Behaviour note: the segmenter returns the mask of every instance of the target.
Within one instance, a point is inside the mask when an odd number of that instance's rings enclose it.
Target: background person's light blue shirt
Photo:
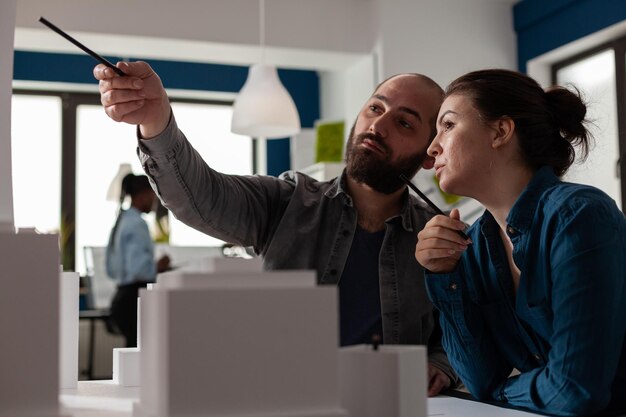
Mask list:
[[[515,296],[507,258],[495,219],[488,211],[467,231],[473,242],[455,272],[448,274],[427,274],[427,287],[432,300],[441,313],[441,322],[444,334],[443,343],[451,363],[472,394],[479,399],[494,399],[538,411],[562,416],[594,414],[606,408],[626,409],[626,346],[624,342],[626,331],[626,220],[611,198],[595,188],[560,182],[550,168],[541,168],[514,205],[507,219],[507,232],[514,246],[513,257],[521,273],[519,287]],[[514,367],[522,374],[508,378]]]
[[[110,237],[106,255],[106,264],[107,274],[118,282],[118,285],[124,285],[136,282],[154,282],[156,277],[156,265],[154,259],[154,245],[146,223],[141,216],[141,212],[133,207],[121,213],[116,227],[111,232],[115,234]]]

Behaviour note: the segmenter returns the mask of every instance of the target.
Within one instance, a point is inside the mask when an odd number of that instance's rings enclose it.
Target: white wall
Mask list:
[[[474,0],[380,0],[378,11],[380,18],[380,74],[382,79],[400,72],[418,72],[428,75],[443,86],[459,76],[472,70],[493,67],[513,69],[517,68],[516,57],[516,41],[513,25],[512,5],[516,1]]]
[[[327,75],[322,78],[322,118],[346,118],[348,130],[361,106],[378,83],[391,75],[403,72],[419,72],[430,76],[443,87],[455,78],[471,70],[492,67],[516,69],[516,41],[512,20],[512,6],[515,0],[373,0],[377,23],[363,27],[363,33],[378,27],[378,34],[371,46],[371,53],[354,61],[343,70],[334,71],[332,76]],[[332,98],[333,91],[344,95],[340,99]]]
[[[42,15],[67,31],[72,31],[144,36],[237,44],[259,44],[259,0],[140,0],[109,2],[90,0],[17,0],[16,26],[27,28],[39,28],[38,18]],[[363,31],[363,24],[371,21],[371,0],[265,0],[267,45],[291,48],[302,48],[348,52],[367,53],[377,31]]]
[[[377,83],[375,71],[376,63],[373,53],[364,56],[343,70],[320,72],[321,100],[321,119],[326,120],[344,119],[346,123],[346,137],[353,122],[364,103],[368,99]]]

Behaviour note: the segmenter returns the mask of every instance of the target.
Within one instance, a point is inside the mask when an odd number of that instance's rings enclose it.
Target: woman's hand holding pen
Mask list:
[[[418,240],[415,253],[416,260],[425,268],[430,271],[436,273],[447,273],[453,271],[458,263],[462,253],[466,250],[471,241],[463,239],[458,232],[464,230],[465,225],[460,219],[460,214],[458,209],[453,209],[449,217],[444,215],[438,215],[432,218],[418,234]]]
[[[142,137],[149,138],[156,136],[164,130],[169,121],[171,111],[168,97],[159,77],[146,62],[119,62],[115,65],[124,72],[127,76],[120,76],[112,69],[102,64],[97,65],[93,71],[94,77],[99,80],[99,88],[101,96],[101,101],[107,115],[115,121],[139,125]]]

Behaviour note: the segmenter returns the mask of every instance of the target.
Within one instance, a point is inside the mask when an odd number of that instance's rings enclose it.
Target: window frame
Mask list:
[[[620,182],[622,208],[622,212],[626,213],[626,36],[624,36],[588,49],[552,64],[551,69],[551,81],[553,85],[557,82],[557,74],[559,70],[594,55],[607,50],[613,50],[615,58],[615,64],[617,112],[617,119],[618,147],[619,155],[616,167]]]

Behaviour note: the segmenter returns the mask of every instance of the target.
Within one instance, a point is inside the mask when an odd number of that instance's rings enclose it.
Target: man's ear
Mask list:
[[[515,132],[515,123],[513,119],[509,117],[505,116],[492,123],[492,127],[495,133],[492,139],[492,148],[495,149],[502,147],[510,142]]]
[[[434,157],[428,156],[427,156],[422,163],[422,168],[427,169],[431,169],[434,167],[435,159]]]

